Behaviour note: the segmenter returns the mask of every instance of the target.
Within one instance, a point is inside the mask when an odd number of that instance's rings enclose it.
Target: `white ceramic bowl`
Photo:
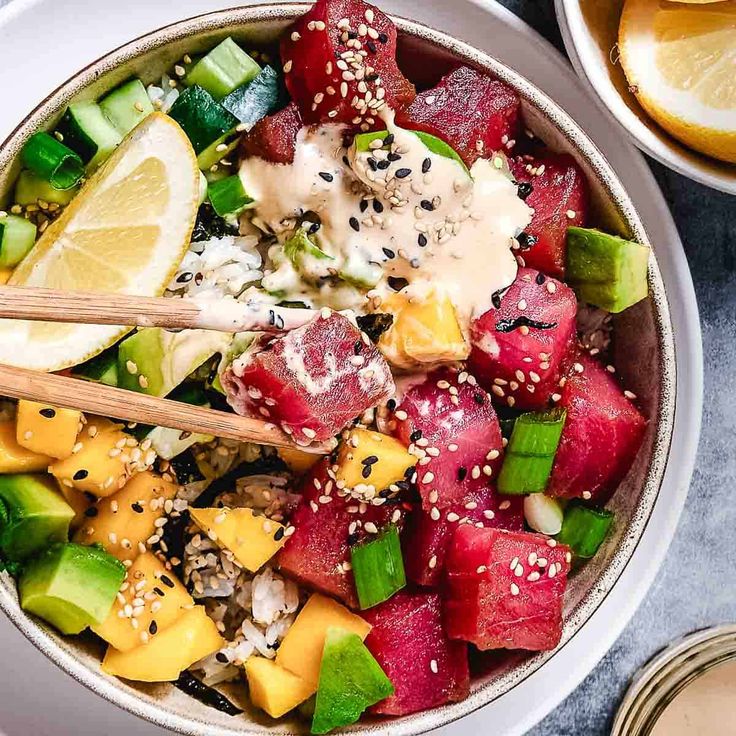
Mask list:
[[[556,12],[566,49],[576,71],[587,84],[593,98],[620,124],[631,139],[640,149],[663,164],[687,177],[730,194],[736,194],[736,164],[722,162],[689,149],[668,134],[645,112],[629,89],[622,67],[617,61],[617,41],[618,27],[624,0],[555,0]]]

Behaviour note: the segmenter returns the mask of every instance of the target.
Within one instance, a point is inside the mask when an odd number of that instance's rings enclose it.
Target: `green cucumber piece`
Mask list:
[[[613,523],[614,515],[611,511],[595,509],[575,502],[567,506],[562,524],[562,528],[556,538],[560,542],[570,547],[575,556],[584,559],[592,558],[596,553],[608,534]]]
[[[238,87],[225,97],[221,103],[223,107],[231,112],[241,123],[249,128],[264,117],[276,110],[281,103],[281,87],[279,74],[270,66],[265,66],[252,82]]]
[[[324,734],[334,729],[355,723],[367,708],[394,693],[394,687],[378,663],[357,634],[335,627],[329,627],[326,633],[311,731],[314,734]]]
[[[567,232],[567,259],[566,280],[574,289],[581,300],[610,312],[619,313],[648,297],[648,267],[650,247],[593,229],[570,227]]]
[[[72,374],[76,377],[93,382],[115,387],[118,387],[118,352],[117,348],[110,348],[86,362],[72,369]]]
[[[57,131],[62,135],[64,143],[78,154],[89,170],[93,170],[107,159],[121,141],[122,137],[105,115],[99,105],[92,101],[72,104],[66,110],[57,127]]]
[[[545,412],[523,414],[516,419],[498,479],[498,489],[500,493],[514,495],[543,492],[547,485],[566,418],[566,409],[556,408]]]
[[[140,79],[135,78],[128,81],[113,90],[99,101],[99,105],[104,114],[114,127],[124,137],[154,110],[145,87]]]
[[[225,217],[238,214],[254,201],[245,191],[240,175],[234,174],[223,179],[209,184],[208,187],[208,193],[209,199],[216,213],[221,217]]]
[[[14,215],[6,215],[0,218],[0,268],[13,268],[21,261],[34,246],[37,232],[36,225],[22,217]]]
[[[16,184],[14,195],[14,201],[21,206],[34,205],[40,202],[53,203],[63,206],[67,205],[74,197],[78,191],[79,187],[63,190],[56,189],[40,177],[31,171],[26,169],[20,172]]]
[[[80,180],[84,174],[84,165],[79,155],[47,132],[37,132],[26,141],[21,151],[21,160],[26,167],[51,184],[53,188],[60,190],[67,190],[75,186]]]
[[[363,611],[387,600],[406,585],[406,580],[398,528],[390,523],[380,531],[378,535],[368,541],[356,545],[351,548],[351,563],[360,606]]]
[[[182,127],[192,144],[196,154],[200,154],[213,144],[236,128],[239,122],[236,117],[217,102],[210,93],[197,84],[184,90],[175,101],[168,114]],[[200,161],[200,168],[206,168]]]
[[[261,71],[261,67],[244,51],[235,42],[232,38],[228,37],[191,67],[185,79],[187,86],[198,85],[207,91],[217,100],[221,99],[237,88],[253,80]]]

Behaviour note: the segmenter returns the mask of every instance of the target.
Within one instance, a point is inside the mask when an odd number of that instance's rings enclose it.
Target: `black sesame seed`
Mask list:
[[[410,490],[411,486],[411,485],[408,481],[404,480],[400,480],[395,483],[395,485],[400,489],[398,490],[406,492]]]
[[[349,534],[346,541],[347,541],[348,545],[351,546],[358,542],[359,538],[358,534],[352,533],[354,534]]]
[[[161,576],[161,580],[164,584],[165,585],[170,588],[175,588],[175,583],[165,574]]]
[[[283,538],[285,533],[285,529],[283,527],[279,527],[281,528],[278,528],[274,535],[274,539],[275,541],[279,541]]]
[[[395,291],[399,292],[408,285],[408,281],[405,278],[389,276],[387,280],[389,287]]]
[[[363,199],[360,203],[360,209],[361,213],[363,213],[367,210],[368,206],[368,201]]]
[[[374,172],[378,170],[378,162],[375,158],[371,157],[370,156],[367,160],[368,164],[372,171],[374,171]]]
[[[189,272],[184,272],[177,277],[176,282],[181,284],[188,283],[193,277],[193,273]]]
[[[349,223],[351,227],[354,231],[359,232],[360,230],[360,226],[359,222],[356,217],[351,217],[349,221]]]
[[[384,139],[384,145],[387,146],[391,146],[395,141],[395,136],[393,133],[389,133]]]
[[[418,243],[420,247],[426,247],[428,243],[428,240],[426,236],[422,233],[420,233],[418,237]]]
[[[422,200],[420,204],[421,208],[425,210],[431,212],[435,210],[434,206],[431,201],[427,200]]]
[[[163,597],[165,596],[165,592],[159,587],[157,586],[153,588],[153,592],[155,592],[158,596]]]
[[[383,44],[387,43],[389,39],[389,35],[382,31],[379,35],[378,40]]]
[[[384,209],[384,205],[377,199],[373,199],[373,208],[375,212],[379,214],[383,213]]]
[[[492,296],[492,304],[494,308],[499,309],[501,308],[501,297],[499,293],[495,292]]]
[[[132,504],[131,505],[131,509],[136,513],[141,514],[145,511],[144,510],[140,503],[136,502]]]
[[[39,414],[45,418],[53,419],[56,415],[56,411],[52,408],[44,408],[39,411]]]
[[[395,176],[399,179],[403,179],[412,174],[411,169],[407,168],[401,168],[396,171]]]
[[[319,172],[319,176],[325,181],[329,183],[334,181],[334,176],[328,172]]]
[[[383,160],[379,162],[378,161],[377,168],[380,170],[385,170],[389,168],[390,164],[391,163],[387,160]]]
[[[518,242],[521,249],[524,250],[528,249],[534,246],[538,241],[537,237],[526,232],[521,232],[517,237]]]
[[[396,400],[392,398],[387,401],[386,405],[389,410],[390,411],[394,411],[396,408],[397,404]]]
[[[375,455],[371,455],[363,459],[362,462],[363,465],[372,465],[378,462],[379,458]]]
[[[83,480],[88,477],[89,474],[87,470],[83,469],[79,469],[81,470],[76,471],[73,476],[73,480],[74,480],[78,481]]]
[[[321,228],[321,223],[319,222],[315,222],[309,227],[308,232],[310,234],[314,234],[318,232]]]
[[[396,153],[392,152],[387,155],[387,160],[391,162],[396,162],[400,160],[401,160],[402,156]]]
[[[84,494],[88,502],[92,503],[96,503],[98,501],[98,497],[91,493],[85,491]]]
[[[158,632],[158,628],[157,624],[155,620],[152,620],[149,626],[149,634],[154,635]]]
[[[412,465],[405,469],[404,478],[408,480],[410,480],[414,474],[415,470],[415,466]]]
[[[429,172],[432,166],[432,161],[430,157],[424,159],[422,166],[422,172],[425,174]]]
[[[357,32],[353,31],[349,31],[348,34],[348,39],[351,40],[355,40],[359,37],[358,36]]]
[[[387,257],[387,258],[391,259],[395,258],[395,252],[392,250],[388,248],[384,247],[383,249],[382,247],[383,252]]]
[[[366,44],[367,47],[370,52],[370,53],[375,54],[377,53],[377,47],[375,43],[371,40],[368,40]]]
[[[467,468],[463,467],[459,467],[458,469],[457,476],[459,482],[460,482],[464,481],[467,476]]]
[[[517,187],[518,195],[522,200],[526,200],[527,197],[532,193],[533,189],[533,185],[528,182],[519,183]]]
[[[544,274],[540,272],[536,276],[535,280],[538,285],[542,285],[545,282],[546,278]]]
[[[411,433],[410,437],[410,441],[413,443],[417,442],[418,440],[422,438],[422,430],[418,429]]]
[[[359,355],[363,350],[364,345],[362,341],[363,340],[359,340],[354,343],[353,350],[355,355]]]
[[[201,272],[199,272],[194,276],[195,285],[199,286],[203,282],[204,276]]]
[[[216,660],[221,663],[225,664],[229,662],[229,661],[226,655],[222,652],[218,652],[215,656]]]
[[[380,498],[388,498],[392,495],[392,491],[389,489],[385,489],[378,493]]]
[[[91,518],[96,517],[99,513],[97,508],[93,506],[93,507],[88,508],[84,513],[85,516]]]
[[[365,76],[365,81],[371,83],[369,82],[374,82],[379,79],[379,75],[375,73],[371,73],[371,74]]]
[[[365,465],[362,470],[361,474],[364,479],[368,479],[370,476],[372,472],[372,466],[370,465]]]

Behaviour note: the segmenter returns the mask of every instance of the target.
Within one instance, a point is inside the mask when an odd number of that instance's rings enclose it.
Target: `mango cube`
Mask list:
[[[252,656],[245,662],[245,672],[249,687],[251,701],[256,707],[260,708],[274,718],[279,718],[299,705],[312,695],[317,689],[301,678],[280,666],[273,661],[262,657]]]
[[[335,627],[345,629],[356,634],[364,641],[372,627],[365,620],[331,598],[315,593],[310,598],[293,623],[277,652],[276,663],[302,678],[316,691],[318,683],[323,650],[328,628]]]
[[[18,444],[16,437],[16,424],[14,420],[0,422],[0,473],[4,474],[27,473],[46,471],[54,459],[47,455],[37,453]]]
[[[359,485],[372,485],[378,491],[388,488],[397,482],[405,479],[407,470],[414,467],[418,459],[410,454],[405,446],[395,438],[374,431],[358,428],[350,431],[348,438],[343,441],[338,454],[336,476],[337,480],[343,480],[347,488],[354,488]]]
[[[0,271],[0,285],[5,285],[8,281],[14,270],[10,268],[2,268]]]
[[[125,652],[152,641],[182,616],[184,612],[194,606],[193,599],[175,575],[168,571],[162,561],[151,551],[138,556],[127,572],[126,580],[120,593],[107,617],[101,624],[92,627],[93,631],[117,650]],[[142,611],[134,617],[125,614],[126,606],[130,612],[142,606]]]
[[[97,513],[88,511],[94,504],[92,500],[94,498],[72,487],[62,484],[57,481],[56,483],[61,494],[69,505],[74,511],[75,515],[70,524],[72,531],[77,529],[88,520],[88,513],[92,514]]]
[[[109,498],[101,499],[95,507],[96,514],[88,518],[75,535],[75,542],[88,545],[99,543],[111,554],[122,560],[135,560],[156,531],[155,522],[165,514],[164,506],[166,501],[174,498],[179,486],[150,471],[144,471],[134,476],[124,487]]]
[[[19,400],[16,421],[16,437],[18,444],[34,452],[62,459],[70,456],[76,443],[81,424],[82,415],[80,411],[55,407],[37,402]]]
[[[286,542],[284,526],[263,516],[256,516],[250,508],[211,508],[199,509],[191,508],[190,513],[191,517],[202,530],[221,546],[231,551],[237,560],[249,571],[256,573]]]
[[[305,452],[296,448],[277,448],[277,454],[292,472],[298,475],[303,475],[315,465],[321,459],[321,455]]]
[[[108,647],[101,666],[102,670],[108,674],[135,681],[146,682],[158,682],[175,681],[183,671],[199,660],[219,650],[226,644],[220,635],[214,622],[207,614],[203,606],[195,606],[183,614],[176,622],[149,642],[126,652],[117,651],[112,647]]]

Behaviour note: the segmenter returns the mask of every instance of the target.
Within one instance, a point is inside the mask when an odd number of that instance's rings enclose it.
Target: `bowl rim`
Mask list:
[[[661,385],[655,444],[639,504],[647,507],[631,523],[606,568],[567,618],[561,644],[555,651],[533,656],[508,676],[502,678],[501,692],[487,693],[487,686],[475,690],[463,701],[392,721],[391,732],[397,735],[423,733],[459,719],[486,705],[518,685],[560,652],[602,604],[615,585],[636,550],[653,510],[668,460],[673,434],[677,384],[674,340],[669,307],[662,279],[654,255],[650,272],[650,288],[657,318],[656,332],[661,352]],[[291,2],[223,9],[180,20],[144,34],[99,57],[59,86],[25,117],[0,145],[0,161],[9,158],[7,150],[30,130],[35,130],[48,107],[58,108],[64,100],[90,84],[98,76],[140,55],[147,41],[154,41],[153,49],[164,46],[189,34],[223,29],[217,19],[239,24],[289,20],[308,9],[309,3]],[[621,216],[641,241],[650,244],[646,231],[629,197],[605,158],[588,136],[555,102],[521,75],[488,54],[429,26],[394,15],[399,31],[416,37],[458,57],[480,65],[513,85],[523,98],[545,113],[574,148],[595,170],[595,175],[614,200]],[[116,679],[90,669],[76,656],[70,643],[29,618],[20,609],[13,591],[1,580],[0,606],[20,631],[55,664],[94,692],[127,711],[156,724],[187,734],[209,736],[215,733],[236,735],[257,732],[212,725],[199,719],[184,716],[129,688]],[[349,730],[356,733],[381,733],[381,723],[367,722]],[[272,729],[269,733],[290,733]]]
[[[691,150],[671,136],[652,119],[653,128],[649,128],[630,108],[610,81],[607,75],[599,72],[599,67],[585,47],[590,41],[580,7],[580,0],[555,0],[555,9],[564,45],[573,67],[586,86],[597,106],[620,126],[628,138],[641,150],[665,166],[686,177],[712,188],[736,196],[736,164],[729,164]]]

